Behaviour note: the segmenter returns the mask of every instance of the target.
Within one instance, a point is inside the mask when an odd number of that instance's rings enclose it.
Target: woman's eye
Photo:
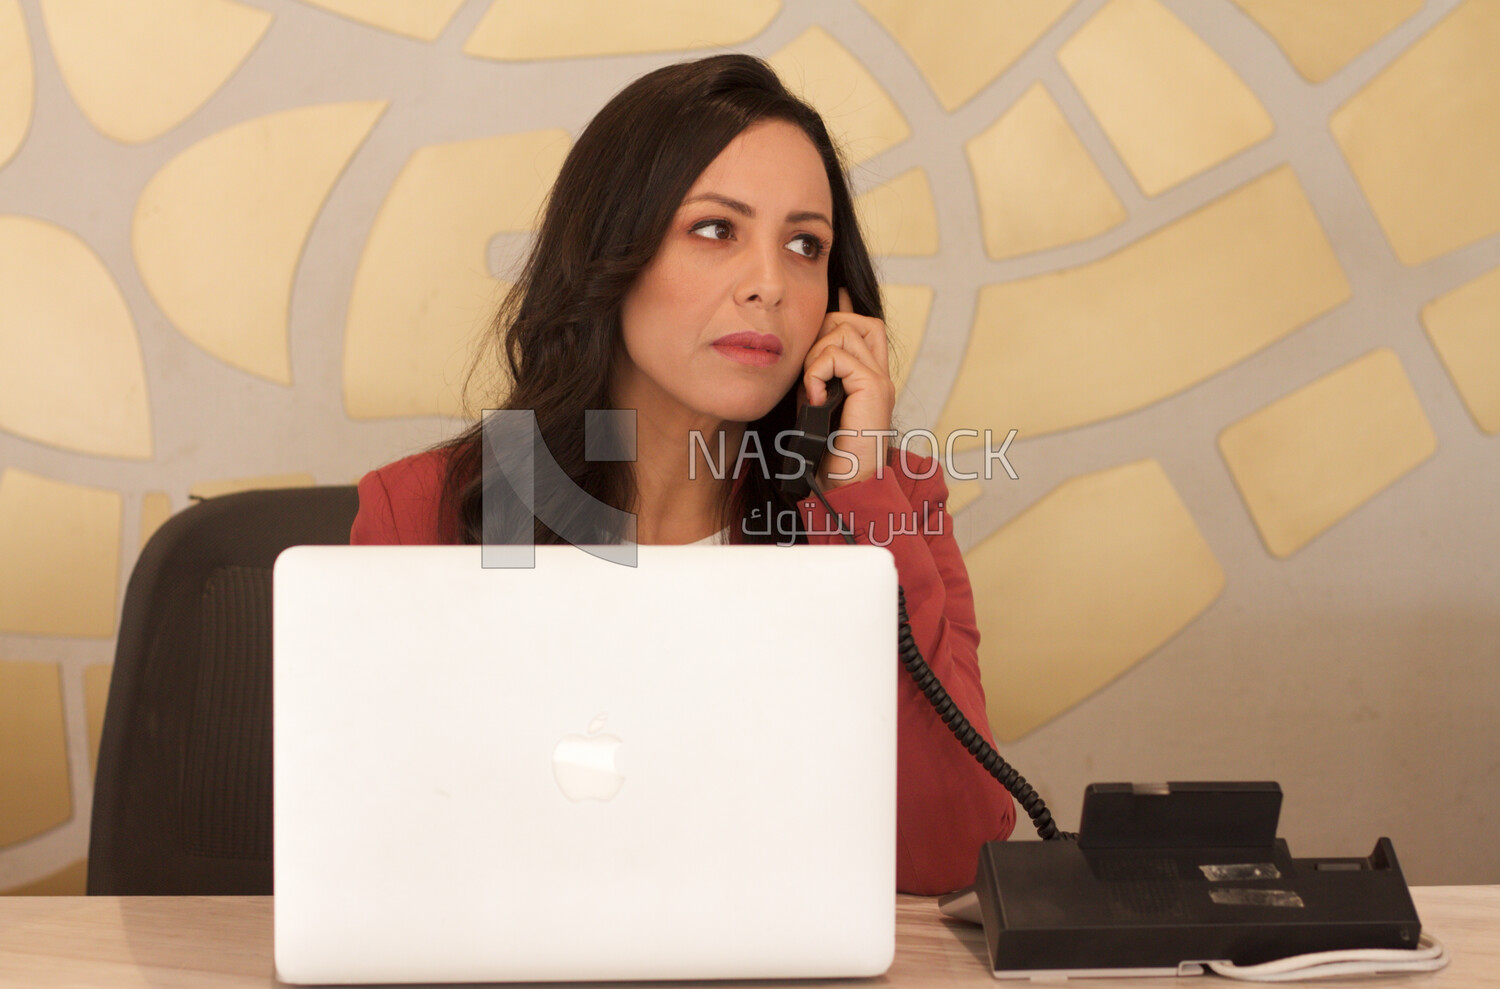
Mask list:
[[[727,221],[719,220],[710,220],[698,224],[691,228],[691,232],[706,239],[717,240],[726,239],[730,236],[731,226]]]
[[[815,261],[822,256],[825,249],[823,242],[810,234],[800,234],[792,239],[792,243],[800,243],[806,247],[805,251],[797,251],[805,258],[810,258]]]

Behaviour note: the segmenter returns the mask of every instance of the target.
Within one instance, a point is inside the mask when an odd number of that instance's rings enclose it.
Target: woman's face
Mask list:
[[[696,180],[681,203],[656,254],[625,295],[621,313],[624,352],[614,369],[613,396],[617,408],[633,408],[664,426],[679,420],[690,428],[714,429],[721,421],[748,422],[765,415],[800,378],[804,360],[827,313],[827,254],[833,238],[831,189],[818,150],[799,127],[777,119],[754,124],[732,140]]]

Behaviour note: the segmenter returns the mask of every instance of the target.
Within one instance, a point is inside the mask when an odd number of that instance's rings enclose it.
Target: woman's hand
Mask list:
[[[885,464],[888,439],[875,431],[890,431],[896,390],[889,371],[886,328],[882,319],[854,314],[847,289],[839,288],[839,311],[828,313],[805,360],[802,384],[805,401],[818,405],[826,401],[828,379],[841,378],[846,396],[838,428],[861,431],[856,435],[837,434],[832,442],[837,453],[825,453],[817,472],[818,484],[826,490],[874,477]]]

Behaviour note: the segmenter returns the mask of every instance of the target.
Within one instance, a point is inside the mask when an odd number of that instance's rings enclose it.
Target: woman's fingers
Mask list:
[[[890,377],[888,369],[881,357],[872,351],[868,339],[851,326],[841,326],[828,335],[816,341],[807,356],[805,363],[805,374],[824,367],[819,363],[830,350],[842,350],[870,371],[871,375],[888,381]],[[850,373],[858,372],[860,368],[849,368],[843,371],[835,371],[829,376],[844,377]],[[826,376],[817,376],[826,381]]]
[[[887,331],[884,321],[876,318],[858,315],[841,308],[838,312],[828,313],[813,346],[842,331],[855,335],[864,341],[865,347],[872,356],[871,365],[889,375],[889,365]],[[840,306],[848,305],[848,295],[846,290],[840,289]]]

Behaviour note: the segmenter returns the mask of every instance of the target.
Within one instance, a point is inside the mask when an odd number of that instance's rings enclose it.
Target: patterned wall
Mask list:
[[[991,724],[1066,824],[1089,780],[1275,777],[1288,792],[1282,832],[1305,854],[1354,854],[1390,834],[1415,882],[1500,881],[1500,852],[1489,837],[1500,809],[1500,520],[1500,190],[1492,166],[1500,157],[1500,4],[1483,0],[768,0],[0,0],[0,890],[81,892],[93,769],[123,588],[142,542],[189,499],[258,485],[339,484],[451,433],[464,413],[457,389],[469,350],[526,243],[535,209],[580,127],[624,83],[665,62],[732,48],[758,53],[821,108],[849,151],[899,347],[900,426],[1016,432],[1013,480],[973,440],[956,444],[956,469],[990,476],[954,482],[951,504],[976,590]]]

